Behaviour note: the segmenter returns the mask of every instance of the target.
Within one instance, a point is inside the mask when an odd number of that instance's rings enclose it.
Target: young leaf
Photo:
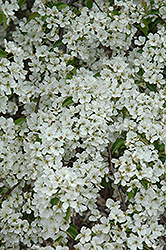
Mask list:
[[[62,41],[63,40],[59,40],[57,41],[53,44],[54,49],[56,47],[58,47],[63,44]]]
[[[69,221],[70,216],[71,212],[71,207],[68,207],[66,214],[67,215],[63,218],[67,221]]]
[[[159,150],[161,152],[165,151],[165,146],[163,142],[161,145],[160,143]]]
[[[66,232],[72,239],[76,239],[74,238],[78,235],[78,231],[76,230],[78,230],[76,226],[72,224],[71,224],[69,228],[68,228]]]
[[[88,6],[88,9],[91,9],[93,5],[93,1],[91,0],[87,0],[86,5],[87,8]]]
[[[75,66],[71,71],[73,75],[77,75],[77,70]]]
[[[146,27],[142,28],[141,25],[136,26],[143,32],[146,37],[148,35],[148,31]]]
[[[145,179],[141,179],[143,180],[139,180],[141,184],[142,184],[146,191],[148,188],[148,181]]]
[[[26,120],[25,118],[20,118],[14,121],[15,125],[19,125],[23,124]]]
[[[111,152],[112,154],[122,146],[125,145],[124,142],[124,140],[120,138],[119,138],[114,142],[116,143],[113,143],[111,150]]]
[[[42,140],[43,139],[39,138],[39,135],[36,139],[36,141],[41,143],[42,145]]]
[[[128,197],[128,201],[129,200],[134,197],[134,195],[133,191],[129,191],[131,192],[127,192]]]
[[[58,204],[60,200],[58,197],[55,197],[51,199],[50,203],[54,206],[54,205],[58,205]]]
[[[156,87],[152,84],[146,83],[147,88],[152,91],[155,91]]]
[[[60,10],[68,6],[68,5],[62,2],[60,2],[55,5],[56,6],[58,10]]]
[[[98,72],[94,75],[93,75],[95,78],[100,77],[100,75],[101,77],[100,72]]]
[[[7,54],[2,50],[0,50],[0,57],[7,57]]]
[[[64,107],[71,104],[72,103],[73,103],[72,97],[70,97],[72,96],[68,97],[63,101],[62,106]]]
[[[3,21],[4,23],[4,32],[6,30],[7,26],[7,19],[5,14],[1,11],[0,12],[0,23],[1,25]]]
[[[28,18],[27,23],[26,21],[25,25],[30,22],[30,20],[37,18],[35,17],[40,17],[40,14],[37,12],[33,12]]]
[[[162,23],[163,22],[160,18],[156,18],[155,21],[149,24],[149,30],[151,31],[155,29],[158,23]]]
[[[59,244],[60,246],[60,244],[64,237],[63,236],[59,236],[55,241],[53,244],[53,246],[56,248]]]
[[[149,30],[149,28],[148,23],[146,19],[142,19],[143,23],[144,23],[145,27],[147,30],[148,32]]]
[[[142,76],[144,74],[144,70],[141,68],[140,68],[137,74],[140,76]]]
[[[27,1],[25,0],[20,0],[18,3],[19,7],[20,7]]]
[[[150,14],[159,14],[159,10],[155,9],[152,9],[150,12]]]

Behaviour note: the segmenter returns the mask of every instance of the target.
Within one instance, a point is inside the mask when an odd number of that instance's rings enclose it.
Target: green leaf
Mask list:
[[[125,107],[123,107],[122,110],[123,118],[125,118],[128,112],[127,108]]]
[[[14,121],[15,125],[19,125],[23,124],[26,120],[26,118],[20,118]]]
[[[144,23],[145,27],[147,30],[148,32],[149,30],[149,28],[148,23],[146,19],[142,19],[143,23]]]
[[[134,191],[129,191],[131,192],[127,192],[128,197],[128,201],[129,200],[135,196],[136,195],[132,192]]]
[[[150,24],[149,25],[149,29],[150,31],[154,30],[157,24],[159,23],[163,23],[163,22],[160,18],[156,18],[155,21]]]
[[[55,197],[51,199],[50,203],[54,206],[54,205],[58,205],[58,204],[60,200],[58,197]]]
[[[56,6],[58,10],[60,10],[68,6],[68,5],[62,2],[60,2],[55,5]]]
[[[57,41],[53,44],[54,49],[56,47],[60,47],[58,46],[63,45],[62,40],[59,40]]]
[[[8,97],[9,100],[12,96],[14,91],[12,87],[11,90],[10,88],[11,92],[9,95],[5,95]]]
[[[63,218],[67,221],[69,221],[70,216],[71,212],[71,207],[68,207],[66,214],[67,215]]]
[[[114,0],[109,0],[110,5],[113,6],[114,4]]]
[[[159,151],[161,152],[165,151],[165,146],[163,142],[159,147]]]
[[[162,162],[164,164],[166,160],[166,154],[162,153],[159,153],[159,158]]]
[[[150,14],[159,14],[159,11],[156,9],[152,9],[150,12]]]
[[[1,11],[0,12],[0,23],[1,25],[4,21],[4,32],[6,30],[7,26],[7,19],[5,14]]]
[[[67,63],[67,65],[72,65],[74,62],[74,58],[70,59]]]
[[[20,0],[18,3],[19,7],[20,7],[27,1],[25,0]]]
[[[77,75],[77,70],[75,66],[71,71],[73,75]]]
[[[87,0],[86,5],[87,8],[88,6],[88,9],[91,9],[93,5],[93,1],[91,0]]]
[[[102,178],[101,185],[106,188],[109,189],[111,189],[110,182],[109,180],[107,183],[105,178]]]
[[[66,80],[68,80],[69,78],[69,80],[73,78],[72,74],[71,73],[67,73],[66,76]]]
[[[125,144],[123,139],[119,138],[114,142],[116,143],[113,143],[111,150],[111,152],[112,154],[122,146],[126,145]]]
[[[137,26],[144,34],[146,37],[148,35],[148,31],[146,27],[142,28],[141,25],[137,25]]]
[[[140,68],[138,73],[136,73],[140,76],[142,76],[144,74],[144,70],[141,68]]]
[[[72,96],[68,97],[63,101],[62,106],[64,107],[71,104],[72,103],[73,103],[72,97],[70,97]]]
[[[59,246],[64,237],[63,236],[59,236],[55,241],[53,244],[54,248],[55,247],[57,246],[57,242]]]
[[[100,77],[100,75],[101,77],[100,72],[98,72],[94,75],[93,75],[95,78]]]
[[[144,244],[143,249],[144,250],[148,250],[152,249],[148,247],[143,243]]]
[[[0,57],[7,57],[7,54],[2,50],[0,50]]]
[[[34,21],[36,17],[40,17],[40,14],[38,12],[35,12],[31,13],[31,14],[28,18],[27,23],[26,21],[25,25],[31,21],[33,19]]]
[[[137,52],[141,54],[143,53],[143,50],[141,49],[140,48]]]
[[[156,89],[156,87],[152,84],[146,83],[147,88],[152,91],[155,91]]]
[[[148,184],[149,182],[145,179],[141,179],[143,180],[139,180],[141,184],[142,184],[146,191],[148,188]]]
[[[156,140],[155,142],[154,140],[154,144],[153,142],[155,149],[156,149],[160,152],[164,152],[165,150],[165,144],[164,143],[158,144],[160,143]]]
[[[42,139],[40,137],[39,139],[39,135],[36,139],[36,141],[42,143]]]
[[[68,228],[66,232],[72,239],[76,239],[75,238],[78,234],[78,230],[76,226],[72,224],[71,224],[69,228]]]
[[[157,149],[159,151],[160,146],[158,141],[157,140],[153,142],[155,149]]]
[[[123,155],[125,150],[126,150],[126,146],[124,145],[122,145],[119,150],[119,156],[122,156]]]

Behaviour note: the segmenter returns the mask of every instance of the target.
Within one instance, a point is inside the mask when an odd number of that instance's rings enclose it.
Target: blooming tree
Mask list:
[[[105,250],[159,250],[164,248],[166,235],[165,231],[166,221],[165,213],[166,201],[166,150],[166,79],[166,0],[154,0],[141,1],[129,0],[61,1],[35,0],[29,9],[25,0],[0,1],[0,19],[2,34],[0,41],[0,113],[0,150],[0,230],[0,249],[82,250],[86,249]]]

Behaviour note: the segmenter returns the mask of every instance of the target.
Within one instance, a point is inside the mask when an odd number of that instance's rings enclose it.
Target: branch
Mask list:
[[[100,7],[95,0],[92,0],[96,5],[101,12],[103,12],[103,11]]]
[[[108,156],[109,160],[109,165],[111,173],[114,175],[113,165],[111,161],[112,160],[111,149],[109,143],[107,147],[108,148],[108,152],[109,158]]]
[[[166,25],[166,21],[158,14],[157,15]]]
[[[109,144],[108,142],[107,150],[108,148],[108,152],[109,158],[108,156],[109,162],[109,164],[110,170],[113,176],[114,180],[115,180],[114,172],[113,165],[111,159],[112,161],[111,149]],[[126,211],[127,208],[126,207],[125,200],[123,194],[122,189],[119,185],[118,187],[118,190],[121,198],[123,209],[123,211]]]
[[[0,197],[0,199],[2,199],[9,194],[19,185],[21,181],[20,181],[15,185],[13,187]]]
[[[40,99],[41,97],[39,93],[38,100],[36,106],[35,113],[37,113],[38,112]]]

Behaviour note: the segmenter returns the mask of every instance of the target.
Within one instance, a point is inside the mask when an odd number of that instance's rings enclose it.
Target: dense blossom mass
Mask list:
[[[166,64],[166,0],[128,1],[111,0],[81,1],[35,0],[30,8],[25,1],[8,0],[4,1],[0,0],[0,29],[1,33],[0,42],[0,147],[0,250],[13,249],[72,250],[162,250],[166,244],[166,163]]]

